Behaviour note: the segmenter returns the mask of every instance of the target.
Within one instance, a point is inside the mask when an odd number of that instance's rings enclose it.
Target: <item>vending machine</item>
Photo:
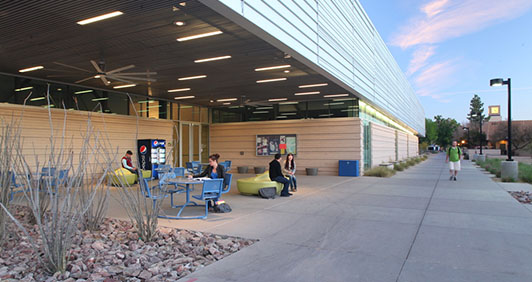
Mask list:
[[[139,163],[140,169],[145,170],[152,170],[152,178],[158,178],[158,173],[157,168],[161,165],[166,164],[166,141],[159,139],[143,139],[138,141],[138,153]]]

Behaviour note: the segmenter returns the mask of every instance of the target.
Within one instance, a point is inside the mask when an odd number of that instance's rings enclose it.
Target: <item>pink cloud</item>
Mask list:
[[[422,10],[429,18],[434,16],[438,14],[443,11],[443,7],[450,1],[448,0],[436,0],[425,5],[421,8],[421,12]]]
[[[425,15],[411,19],[409,23],[402,27],[399,32],[391,39],[391,44],[400,47],[404,49],[413,46],[423,44],[433,44],[474,32],[496,23],[513,19],[518,17],[524,13],[532,7],[532,0],[514,0],[510,1],[492,0],[434,0],[421,8]]]
[[[430,57],[434,55],[436,47],[434,46],[422,46],[415,51],[411,60],[407,71],[406,74],[409,76],[413,74],[419,70],[420,69],[427,65],[427,61]]]
[[[414,78],[414,82],[416,90],[416,93],[420,96],[428,96],[441,102],[444,102],[449,99],[445,99],[447,95],[442,95],[442,90],[450,86],[454,80],[453,81],[452,76],[457,68],[457,64],[455,60],[451,60],[447,61],[441,62],[432,65],[428,67],[419,73],[419,75]]]

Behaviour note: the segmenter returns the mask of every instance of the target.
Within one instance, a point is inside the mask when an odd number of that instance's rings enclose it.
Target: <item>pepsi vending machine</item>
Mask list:
[[[165,146],[166,144],[165,140],[155,139],[143,139],[138,141],[138,155],[140,168],[143,170],[152,170],[152,178],[158,178],[158,172],[156,169],[160,165],[164,165],[166,162],[166,150]]]

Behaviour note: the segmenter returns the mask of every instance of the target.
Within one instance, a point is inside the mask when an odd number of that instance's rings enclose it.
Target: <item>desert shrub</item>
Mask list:
[[[364,172],[364,176],[385,177],[390,177],[394,175],[396,173],[395,170],[389,169],[385,167],[377,167],[373,168]]]
[[[399,171],[404,171],[405,168],[402,164],[398,163],[396,164],[394,164],[394,170]]]
[[[414,166],[416,163],[414,159],[410,159],[405,162],[409,165],[407,166]]]
[[[512,177],[504,177],[506,178],[502,178],[502,182],[515,182],[515,179]]]

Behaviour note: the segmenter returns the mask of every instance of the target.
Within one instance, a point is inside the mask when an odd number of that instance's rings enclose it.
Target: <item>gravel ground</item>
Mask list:
[[[532,193],[524,191],[511,191],[507,192],[509,193],[517,200],[521,203],[528,204],[532,204]]]
[[[170,228],[160,228],[155,240],[147,243],[140,240],[134,230],[131,222],[113,219],[106,219],[99,232],[81,231],[77,233],[73,248],[68,257],[70,262],[66,272],[52,274],[46,273],[36,257],[42,254],[39,250],[35,250],[23,232],[10,223],[8,228],[12,231],[4,243],[0,255],[0,281],[157,281],[174,281],[205,266],[256,242],[255,240]],[[17,206],[14,208],[16,217],[21,220],[31,236],[38,240],[38,233],[36,227],[29,224],[29,220],[31,211],[25,207]]]

